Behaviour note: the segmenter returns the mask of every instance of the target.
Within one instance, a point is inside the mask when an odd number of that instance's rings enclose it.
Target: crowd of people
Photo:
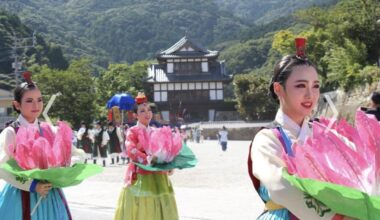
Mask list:
[[[122,152],[125,151],[125,135],[129,127],[128,124],[120,125],[115,125],[114,122],[108,122],[107,126],[101,122],[97,121],[92,129],[89,125],[88,127],[83,121],[80,128],[76,133],[77,143],[77,148],[83,149],[86,154],[84,162],[85,164],[89,160],[93,160],[93,163],[96,165],[98,160],[102,160],[102,165],[106,167],[106,160],[109,156],[111,159],[111,164],[125,164],[126,160],[128,163],[128,158],[122,155]]]

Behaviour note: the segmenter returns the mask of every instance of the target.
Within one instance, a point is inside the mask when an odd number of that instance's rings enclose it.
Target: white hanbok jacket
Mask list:
[[[314,208],[310,208],[306,205],[303,192],[294,187],[286,180],[282,176],[283,169],[287,166],[281,158],[282,150],[283,147],[280,141],[271,129],[262,129],[255,137],[253,142],[251,154],[252,160],[252,168],[254,176],[259,179],[261,183],[267,188],[272,201],[287,208],[291,212],[300,219],[310,220],[319,219],[332,219],[335,213],[331,212],[327,212],[321,217]],[[277,113],[275,120],[283,129],[293,143],[303,143],[307,136],[311,134],[311,128],[309,127],[308,118],[305,119],[301,127],[280,110]]]

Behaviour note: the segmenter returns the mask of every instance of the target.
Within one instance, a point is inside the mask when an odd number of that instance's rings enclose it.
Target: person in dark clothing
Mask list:
[[[109,143],[109,151],[111,158],[111,164],[115,164],[115,160],[116,158],[116,163],[119,163],[119,154],[123,151],[121,150],[122,138],[123,140],[122,135],[119,127],[115,127],[113,123],[114,122],[109,122],[107,131],[110,139],[108,145]]]
[[[365,112],[367,114],[371,114],[375,116],[378,121],[380,121],[380,93],[378,92],[373,92],[371,95],[370,100],[371,98],[371,103],[369,108],[363,107],[361,107],[361,110]]]
[[[101,123],[102,122],[97,122],[93,131],[94,137],[94,148],[93,152],[94,164],[96,164],[96,160],[100,157],[102,159],[103,163],[103,167],[105,167],[106,163],[107,153],[107,145],[109,140],[109,136],[106,130],[107,129],[104,129]]]

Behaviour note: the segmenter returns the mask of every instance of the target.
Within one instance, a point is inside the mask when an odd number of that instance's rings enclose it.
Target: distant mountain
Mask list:
[[[218,45],[228,46],[232,42],[247,38],[255,37],[257,33],[273,29],[273,23],[270,28],[262,27],[262,23],[269,23],[281,17],[288,15],[294,10],[314,5],[329,4],[335,0],[307,0],[302,1],[290,0],[272,0],[268,1],[256,0],[216,0],[212,1],[196,0],[107,0],[0,0],[0,6],[11,12],[16,14],[31,28],[59,45],[70,58],[85,56],[95,59],[98,64],[105,66],[110,62],[127,62],[131,63],[138,60],[154,58],[155,54],[161,50],[166,49],[186,34],[199,43],[209,48]]]
[[[84,56],[96,57],[99,63],[133,61],[154,57],[155,53],[170,46],[186,34],[195,39],[201,44],[208,45],[237,38],[242,27],[248,27],[247,23],[227,12],[219,10],[218,6],[213,1],[193,0],[159,0],[155,1],[145,0],[114,0],[110,1],[98,0],[21,0],[16,2],[12,0],[1,0],[0,6],[20,15],[23,21],[38,32],[43,33],[63,47],[71,57]]]
[[[314,6],[328,6],[336,4],[340,0],[265,0],[213,0],[218,4],[222,10],[228,10],[234,15],[244,20],[248,20],[253,22],[256,24],[264,24],[269,23],[277,19],[286,17],[296,11],[302,9]]]

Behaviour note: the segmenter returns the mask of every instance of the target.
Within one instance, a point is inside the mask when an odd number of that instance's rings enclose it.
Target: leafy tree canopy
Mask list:
[[[84,121],[88,123],[92,122],[97,116],[97,107],[95,102],[96,98],[94,82],[92,75],[93,71],[94,71],[90,65],[88,60],[77,60],[72,62],[67,70],[62,70],[50,69],[45,65],[32,67],[31,70],[34,74],[34,79],[37,83],[43,95],[44,100],[46,105],[47,102],[53,94],[61,93],[62,95],[57,97],[55,102],[48,114],[51,118],[58,118],[70,122],[75,128],[79,127],[81,121]]]

